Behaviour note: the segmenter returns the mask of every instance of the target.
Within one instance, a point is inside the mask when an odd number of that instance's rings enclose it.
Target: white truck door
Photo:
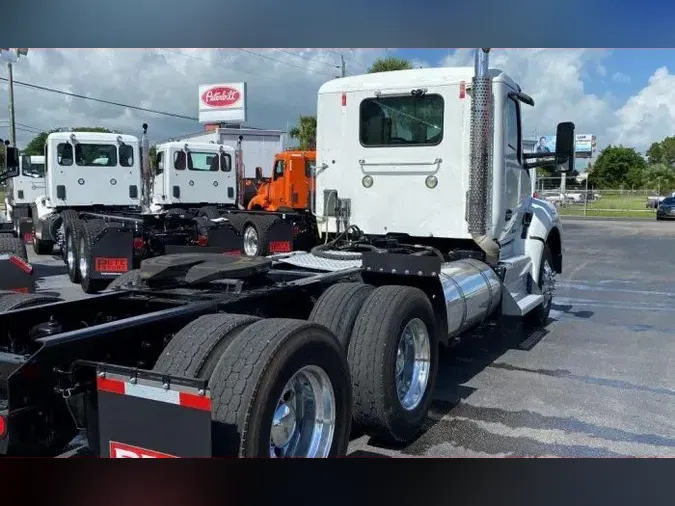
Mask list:
[[[176,150],[173,154],[171,169],[170,188],[171,201],[175,203],[188,204],[233,204],[235,200],[235,177],[232,168],[232,156],[228,153],[219,153],[215,151],[181,150]]]
[[[514,242],[522,224],[523,214],[523,205],[531,188],[529,178],[522,164],[522,143],[520,105],[514,98],[507,96],[511,89],[506,85],[504,89],[506,94],[504,98],[505,104],[504,110],[505,138],[504,155],[505,159],[504,190],[503,204],[504,208],[504,228],[500,237],[502,259],[513,255]]]

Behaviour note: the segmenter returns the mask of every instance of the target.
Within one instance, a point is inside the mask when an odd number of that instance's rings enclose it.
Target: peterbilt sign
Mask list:
[[[223,83],[203,85],[199,86],[199,121],[203,123],[215,123],[219,122],[232,123],[242,123],[246,121],[246,110],[247,106],[246,93],[246,82],[239,82],[237,83]]]

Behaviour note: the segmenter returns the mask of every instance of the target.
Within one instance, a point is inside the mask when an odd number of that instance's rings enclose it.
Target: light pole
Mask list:
[[[0,51],[0,57],[2,60],[7,62],[8,70],[9,97],[10,137],[10,142],[11,146],[16,146],[15,110],[14,103],[13,69],[13,63],[17,61],[20,56],[26,56],[28,53],[28,48],[2,48]]]

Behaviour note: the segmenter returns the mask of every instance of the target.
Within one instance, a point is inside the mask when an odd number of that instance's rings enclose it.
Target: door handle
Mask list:
[[[511,220],[513,213],[514,212],[510,209],[507,209],[505,212],[505,221],[507,221]]]

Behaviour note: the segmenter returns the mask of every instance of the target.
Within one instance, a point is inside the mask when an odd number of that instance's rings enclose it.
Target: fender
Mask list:
[[[531,258],[532,266],[531,274],[534,280],[538,279],[541,262],[541,257],[544,246],[549,240],[553,256],[553,269],[558,273],[562,273],[563,232],[561,220],[556,208],[547,202],[539,199],[530,198],[525,207],[525,217],[529,216],[529,225],[523,223],[523,234],[521,238],[523,242],[523,253]]]

